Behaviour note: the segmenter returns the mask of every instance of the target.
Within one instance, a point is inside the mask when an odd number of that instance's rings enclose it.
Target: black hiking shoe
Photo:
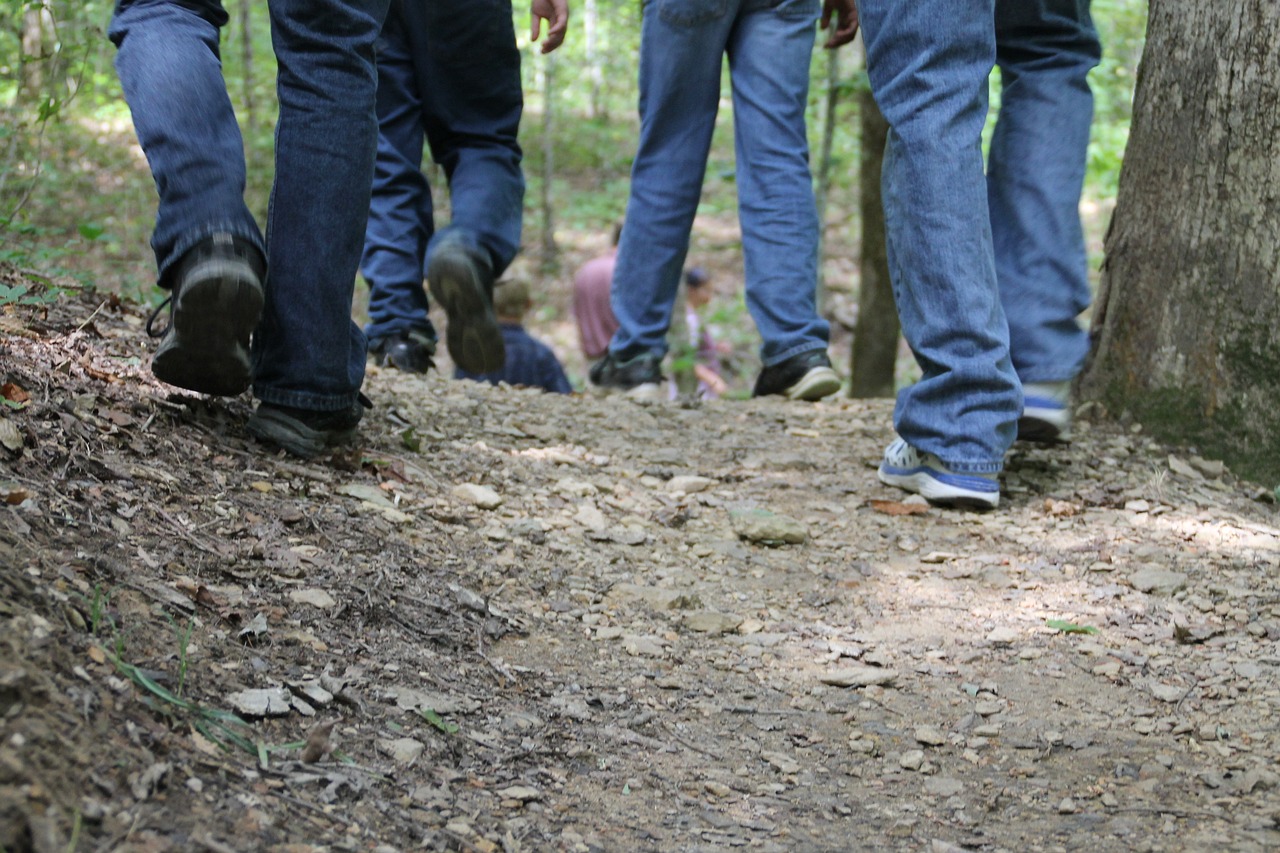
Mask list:
[[[493,275],[488,263],[479,258],[458,240],[446,240],[437,246],[428,264],[427,277],[431,295],[444,309],[448,318],[446,341],[448,351],[456,366],[470,374],[483,374],[501,370],[505,363],[505,347],[492,305]]]
[[[602,393],[619,392],[638,400],[659,400],[662,396],[662,385],[664,378],[660,371],[660,359],[656,354],[648,352],[623,360],[610,351],[603,359],[592,366],[589,371],[589,380],[594,389]]]
[[[171,306],[171,323],[159,333],[151,327],[163,304],[153,312],[146,325],[148,335],[162,338],[152,360],[152,374],[165,383],[196,392],[220,396],[235,396],[246,390],[250,383],[249,339],[258,323],[264,302],[265,261],[259,251],[250,241],[223,232],[203,239],[183,255],[174,274],[172,292],[166,303]]]
[[[778,364],[763,369],[758,376],[753,392],[753,397],[773,395],[782,395],[794,400],[816,401],[838,391],[842,383],[833,369],[825,349],[813,349],[793,356]]]
[[[368,354],[378,366],[390,366],[405,372],[423,374],[434,367],[434,357],[437,343],[435,338],[420,330],[410,330],[397,332],[369,340]]]
[[[248,432],[258,438],[282,448],[291,454],[304,458],[312,458],[326,451],[349,443],[354,439],[365,408],[372,408],[372,402],[360,393],[356,402],[346,409],[331,411],[319,411],[290,407],[264,402],[259,405],[247,424]]]

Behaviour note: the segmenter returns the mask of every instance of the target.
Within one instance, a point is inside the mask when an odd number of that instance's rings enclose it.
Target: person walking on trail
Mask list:
[[[1099,62],[1100,48],[1086,0],[967,0],[947,4],[944,16],[938,4],[859,0],[871,90],[890,127],[883,174],[888,259],[904,334],[922,370],[921,380],[899,393],[893,419],[898,438],[888,446],[878,472],[882,482],[918,493],[937,504],[990,510],[998,505],[1003,456],[1015,438],[1065,438],[1070,427],[1066,390],[1083,363],[1088,342],[1076,319],[1089,300],[1078,208],[1092,108],[1087,72]],[[1002,69],[1002,104],[985,175],[980,141],[988,109],[988,76],[994,64]]]
[[[816,20],[837,21],[826,46],[835,47],[853,39],[858,16],[851,0],[778,0],[727,0],[719,5],[690,0],[663,0],[644,4],[640,48],[639,88],[640,134],[610,298],[619,327],[604,358],[590,368],[590,382],[599,389],[647,399],[662,398],[661,362],[668,349],[667,335],[703,181],[720,98],[721,67],[727,54],[733,95],[739,210],[745,268],[746,303],[762,340],[755,397],[774,394],[814,401],[837,391],[841,385],[826,352],[830,329],[816,309],[818,224],[809,165],[805,115]]]
[[[374,45],[386,12],[387,0],[323,0],[303,5],[271,0],[268,5],[279,72],[279,118],[276,135],[276,169],[266,239],[243,199],[246,177],[243,143],[220,67],[219,31],[229,18],[218,0],[118,0],[108,33],[117,48],[116,69],[160,196],[152,242],[162,288],[169,290],[170,320],[151,363],[159,380],[195,392],[227,396],[240,394],[251,385],[259,403],[248,425],[250,433],[300,456],[311,456],[353,439],[363,412],[360,390],[365,362],[364,337],[349,315],[366,214],[376,140]]]
[[[478,374],[502,369],[505,349],[492,304],[494,284],[516,255],[520,243],[524,182],[517,136],[523,107],[519,52],[513,30],[511,0],[393,0],[378,45],[378,147],[361,270],[370,287],[366,333],[375,363],[421,374],[431,366],[438,338],[429,318],[423,278],[447,316],[446,341],[451,359],[463,371]],[[541,52],[556,50],[565,38],[569,14],[565,0],[532,0],[532,37],[537,40],[542,20],[549,24]],[[422,170],[424,140],[448,179],[452,219],[444,228],[435,228],[431,188]]]
[[[528,285],[522,279],[509,279],[499,283],[493,304],[505,346],[506,359],[502,369],[482,374],[472,374],[459,368],[455,368],[455,378],[487,382],[493,385],[503,383],[519,387],[536,387],[548,392],[570,394],[573,390],[561,364],[550,347],[531,336],[523,325],[524,318],[533,305]]]

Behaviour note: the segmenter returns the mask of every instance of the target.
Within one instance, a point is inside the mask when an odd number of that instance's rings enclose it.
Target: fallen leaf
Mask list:
[[[26,404],[31,400],[30,396],[24,389],[11,382],[0,386],[0,396],[14,403],[21,404]]]

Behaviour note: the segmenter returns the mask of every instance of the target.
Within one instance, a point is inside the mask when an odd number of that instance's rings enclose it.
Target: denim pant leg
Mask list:
[[[609,346],[612,352],[626,358],[646,351],[661,355],[667,351],[666,337],[700,195],[718,107],[723,55],[740,0],[645,0],[640,47],[639,88],[640,138],[632,168],[629,198],[613,278],[610,302],[619,326]]]
[[[413,46],[418,88],[423,98],[423,122],[434,161],[442,167],[449,181],[451,214],[449,226],[439,229],[431,241],[432,248],[445,238],[460,239],[489,262],[495,277],[501,275],[513,260],[520,245],[525,184],[518,135],[523,103],[520,56],[516,41],[510,0],[414,0],[406,3],[405,16],[410,25],[409,40]]]
[[[428,298],[423,284],[426,249],[434,228],[431,188],[421,169],[425,136],[422,95],[416,70],[419,58],[414,51],[416,18],[405,13],[420,3],[392,1],[377,46],[377,98],[378,140],[370,206],[360,270],[370,286],[366,335],[371,339],[414,330],[436,337],[428,316]]]
[[[988,473],[1001,470],[1004,453],[1012,443],[1022,404],[1021,390],[1009,357],[1008,332],[996,280],[980,138],[987,113],[987,81],[995,59],[994,0],[918,1],[862,0],[859,5],[872,91],[890,126],[883,177],[888,258],[902,328],[923,373],[919,382],[899,393],[894,422],[900,436],[918,449],[935,454],[957,472]]]
[[[1100,61],[1101,49],[1089,12],[1089,0],[996,0],[997,61],[1002,73],[1002,102],[988,161],[988,193],[1001,298],[1008,321],[1013,364],[1022,382],[1054,382],[1073,379],[1082,366],[1088,350],[1088,336],[1076,318],[1088,307],[1091,297],[1079,210],[1094,103],[1086,75]]]
[[[243,198],[246,178],[242,139],[222,75],[219,48],[219,29],[228,19],[218,0],[180,4],[166,0],[119,0],[108,33],[118,50],[115,63],[140,143],[148,159],[159,196],[156,224],[152,239],[162,286],[169,287],[168,272],[189,248],[211,233],[226,232],[246,239],[264,249],[261,233]]]
[[[277,57],[280,112],[276,133],[276,171],[268,223],[269,270],[263,319],[253,340],[254,392],[262,401],[315,410],[337,410],[353,405],[363,380],[366,353],[364,335],[349,316],[367,218],[376,145],[374,45],[387,10],[387,0],[269,0],[274,48]]]
[[[818,315],[816,304],[818,223],[810,169],[805,116],[809,86],[809,72],[819,8],[819,0],[748,0],[729,39],[728,52],[733,92],[739,214],[744,254],[746,303],[762,340],[761,362],[769,367],[797,354],[827,347],[830,326]]]

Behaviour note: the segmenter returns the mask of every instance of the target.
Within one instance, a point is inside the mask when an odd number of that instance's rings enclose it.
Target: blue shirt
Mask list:
[[[501,323],[500,328],[504,343],[506,355],[505,363],[501,371],[484,374],[470,374],[455,368],[455,378],[489,382],[495,385],[503,381],[514,386],[541,387],[546,391],[558,393],[572,393],[572,388],[562,367],[555,355],[549,347],[530,336],[520,324]]]

